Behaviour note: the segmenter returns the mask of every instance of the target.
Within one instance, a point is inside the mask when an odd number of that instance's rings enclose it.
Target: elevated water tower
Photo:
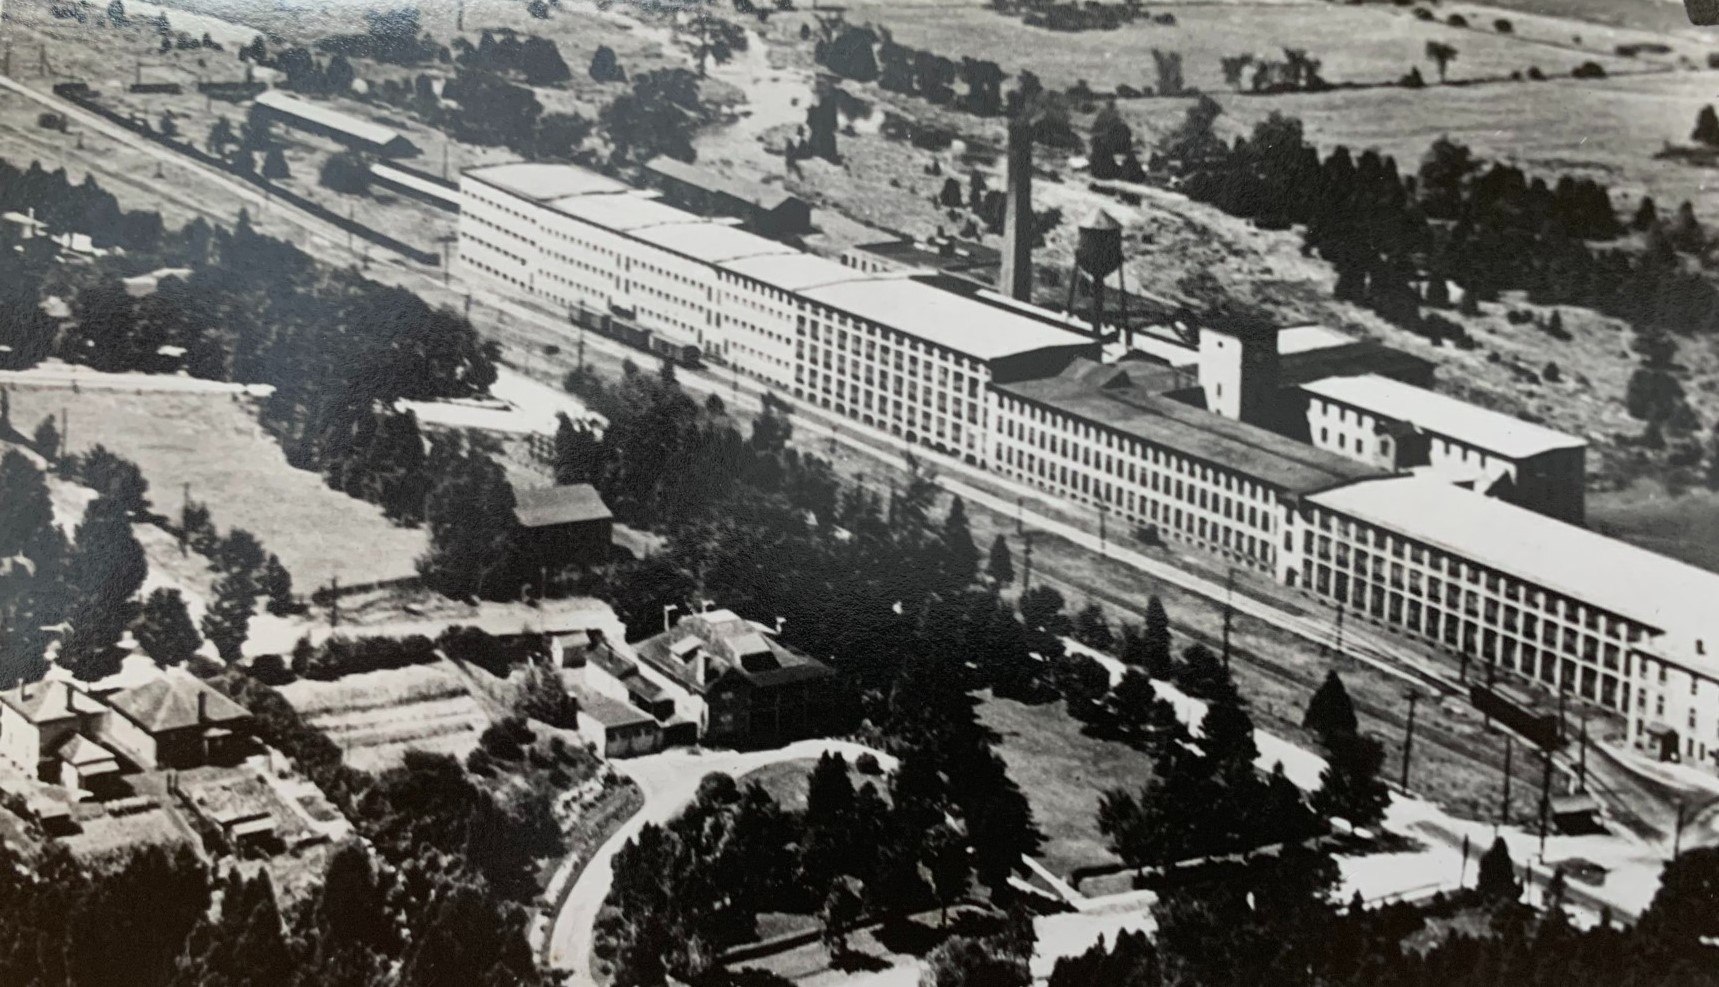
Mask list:
[[[1113,273],[1116,277],[1118,302],[1117,315],[1119,325],[1125,317],[1125,286],[1123,278],[1123,241],[1121,224],[1103,209],[1096,209],[1077,229],[1074,269],[1069,278],[1068,310],[1073,314],[1078,285],[1085,279],[1091,299],[1091,306],[1088,316],[1095,333],[1102,333],[1105,298],[1105,282]]]

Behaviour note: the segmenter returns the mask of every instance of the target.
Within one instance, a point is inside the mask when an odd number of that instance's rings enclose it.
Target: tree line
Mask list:
[[[1607,190],[1591,179],[1530,177],[1514,166],[1478,160],[1468,148],[1444,138],[1434,142],[1414,175],[1401,175],[1394,160],[1370,150],[1357,157],[1341,146],[1322,158],[1305,139],[1300,121],[1275,113],[1230,145],[1215,137],[1211,126],[1222,108],[1203,99],[1160,148],[1190,196],[1268,227],[1302,226],[1306,250],[1330,261],[1337,272],[1336,297],[1367,306],[1395,324],[1433,339],[1469,345],[1466,331],[1441,309],[1471,315],[1506,291],[1522,289],[1535,304],[1587,307],[1624,320],[1638,331],[1633,346],[1643,358],[1630,388],[1643,396],[1630,402],[1631,413],[1673,433],[1687,434],[1701,425],[1684,404],[1670,366],[1675,337],[1719,332],[1719,292],[1697,264],[1708,238],[1687,202],[1669,220],[1645,197],[1626,225],[1617,215]],[[1630,233],[1639,238],[1639,247],[1618,241]]]

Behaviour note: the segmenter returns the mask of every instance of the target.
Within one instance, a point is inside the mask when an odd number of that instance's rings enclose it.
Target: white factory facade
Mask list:
[[[459,260],[467,268],[553,303],[695,342],[704,358],[788,396],[1104,513],[1119,532],[1143,528],[1271,575],[1285,584],[1458,654],[1472,671],[1529,681],[1628,716],[1630,737],[1669,756],[1712,763],[1719,750],[1719,620],[1719,577],[1582,529],[1585,441],[1436,394],[1404,353],[1384,354],[1339,337],[1312,343],[1333,355],[1293,351],[1269,331],[1205,328],[1184,361],[1147,353],[1103,364],[1100,343],[1069,322],[906,272],[856,269],[676,208],[618,181],[568,166],[517,164],[474,169],[462,176]]]

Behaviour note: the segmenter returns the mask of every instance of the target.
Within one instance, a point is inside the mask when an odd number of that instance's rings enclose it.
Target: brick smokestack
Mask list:
[[[1006,155],[1006,182],[1004,232],[999,291],[1016,300],[1031,302],[1033,273],[1032,256],[1033,221],[1031,188],[1033,143],[1030,124],[1024,112],[1009,122]]]

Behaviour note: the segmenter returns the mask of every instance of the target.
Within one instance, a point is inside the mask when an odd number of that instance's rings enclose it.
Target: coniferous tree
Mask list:
[[[1705,105],[1699,112],[1695,126],[1690,138],[1697,143],[1712,147],[1719,146],[1719,116],[1712,105]]]
[[[1476,890],[1483,900],[1502,903],[1515,901],[1520,898],[1522,887],[1516,876],[1515,869],[1509,850],[1502,837],[1496,837],[1492,845],[1480,859],[1477,877]]]
[[[258,588],[268,599],[267,608],[272,615],[280,616],[291,613],[296,606],[290,574],[276,554],[269,553],[260,569],[257,579]]]
[[[21,554],[40,565],[49,561],[43,548],[53,541],[58,541],[51,498],[43,475],[23,452],[8,450],[0,460],[0,560]]]
[[[133,635],[145,653],[160,666],[180,665],[189,660],[201,645],[202,640],[192,622],[183,597],[178,590],[164,587],[155,590],[145,599],[138,621],[132,626]]]
[[[263,177],[272,180],[281,180],[291,177],[290,168],[285,158],[281,148],[277,146],[270,149],[265,156],[261,172]]]
[[[987,566],[987,573],[995,585],[1000,588],[1011,585],[1016,577],[1012,561],[1012,554],[1004,535],[1000,533],[994,538],[990,551]]]
[[[840,876],[853,871],[851,831],[852,817],[857,796],[848,773],[847,761],[841,755],[826,753],[820,757],[810,776],[800,857],[801,888],[821,898]]]
[[[1385,751],[1383,745],[1373,738],[1358,734],[1345,741],[1339,742],[1330,750],[1327,766],[1321,775],[1321,787],[1312,797],[1312,807],[1323,818],[1341,817],[1354,826],[1372,826],[1382,818],[1390,800],[1389,790],[1381,776]]]
[[[1313,695],[1305,712],[1302,725],[1316,734],[1327,747],[1353,736],[1357,732],[1358,724],[1352,701],[1335,670],[1331,670]]]
[[[1638,232],[1645,232],[1657,225],[1659,219],[1655,202],[1651,196],[1644,195],[1641,200],[1631,222],[1631,228]]]
[[[1143,631],[1144,658],[1147,674],[1153,678],[1167,680],[1173,678],[1175,671],[1168,616],[1160,599],[1155,593],[1148,600]]]
[[[62,652],[70,657],[75,675],[87,679],[100,678],[119,670],[115,645],[138,609],[134,597],[147,575],[149,564],[132,531],[130,521],[121,506],[102,496],[91,502],[74,537],[74,549],[67,563],[66,581],[72,605],[68,615],[71,628],[62,645]]]
[[[1114,633],[1100,604],[1092,602],[1077,613],[1074,622],[1073,636],[1079,643],[1098,651],[1109,653],[1115,649],[1116,642]]]
[[[250,619],[255,613],[256,586],[247,571],[230,572],[215,582],[214,597],[202,619],[201,629],[205,637],[213,643],[222,660],[231,663],[242,657],[242,647],[248,636]]]
[[[34,431],[32,437],[32,444],[37,453],[51,464],[57,462],[60,450],[60,433],[53,416],[49,415],[44,418]]]

